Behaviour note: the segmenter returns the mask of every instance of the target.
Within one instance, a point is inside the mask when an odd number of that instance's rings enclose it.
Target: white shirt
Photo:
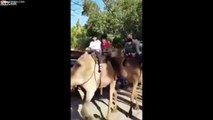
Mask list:
[[[90,46],[88,46],[92,49],[97,50],[101,50],[101,42],[98,40],[94,41],[92,41],[90,42]]]
[[[94,47],[94,41],[91,41],[89,47],[89,48],[93,49]]]

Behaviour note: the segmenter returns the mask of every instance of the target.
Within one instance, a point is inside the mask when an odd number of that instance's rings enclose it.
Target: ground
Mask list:
[[[142,97],[139,102],[140,108],[139,110],[133,110],[133,118],[131,119],[126,117],[126,116],[128,113],[130,106],[130,91],[127,89],[120,89],[118,92],[118,111],[117,111],[111,115],[110,120],[142,120]],[[93,99],[92,105],[90,106],[91,110],[91,114],[98,120],[103,120],[103,117],[105,117],[107,113],[108,106],[109,90],[108,88],[104,88],[103,95],[102,94],[101,96],[99,91],[97,91],[95,96]],[[71,96],[71,120],[82,120],[80,116],[80,111],[82,107],[82,101],[79,96],[77,92],[76,94],[72,95]]]

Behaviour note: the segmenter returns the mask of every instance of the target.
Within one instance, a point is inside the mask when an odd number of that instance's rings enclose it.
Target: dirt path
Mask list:
[[[129,90],[121,89],[118,92],[118,111],[117,111],[111,115],[110,120],[142,120],[142,97],[141,100],[139,101],[140,109],[138,110],[133,110],[133,116],[135,116],[131,119],[126,117],[126,116],[128,113],[130,106],[130,94]],[[102,96],[98,94],[101,93],[98,91],[93,99],[93,103],[90,107],[91,109],[91,113],[94,114],[92,115],[98,119],[96,120],[102,120],[103,116],[105,117],[107,113],[108,105],[108,88],[105,88]],[[82,107],[82,100],[81,100],[79,95],[77,94],[75,94],[71,96],[71,120],[82,120],[80,116],[80,111]]]

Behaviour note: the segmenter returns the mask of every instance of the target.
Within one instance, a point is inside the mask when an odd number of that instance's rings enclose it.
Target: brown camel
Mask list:
[[[129,113],[129,117],[132,117],[132,108],[136,109],[136,111],[139,107],[138,100],[139,94],[142,94],[142,77],[143,73],[142,72],[141,65],[134,57],[130,57],[124,58],[124,53],[119,49],[113,49],[111,53],[111,63],[115,72],[116,72],[116,75],[121,76],[125,79],[129,81],[129,82],[133,84],[131,96],[131,103]],[[134,100],[136,100],[135,105],[134,107]],[[136,89],[139,88],[139,90]],[[124,62],[125,59],[125,64]],[[139,84],[141,85],[138,85]]]
[[[116,79],[117,78],[112,66],[110,62],[108,60],[106,63],[102,63],[102,65],[101,72],[98,72],[99,67],[96,61],[93,56],[93,53],[91,53],[85,52],[84,54],[79,57],[76,63],[71,69],[71,89],[74,87],[79,86],[78,89],[78,91],[83,101],[83,104],[81,112],[83,119],[91,120],[95,119],[89,113],[89,106],[91,102],[91,100],[94,96],[95,93],[98,88],[102,88],[107,87],[110,83],[110,88],[109,105],[107,114],[106,119],[109,119],[110,113],[115,110],[117,109],[116,100],[117,96],[117,92],[115,91]]]

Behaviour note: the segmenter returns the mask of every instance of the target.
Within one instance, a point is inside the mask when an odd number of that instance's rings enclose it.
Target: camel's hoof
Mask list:
[[[132,118],[134,116],[131,114],[127,114],[126,117],[128,118]]]

